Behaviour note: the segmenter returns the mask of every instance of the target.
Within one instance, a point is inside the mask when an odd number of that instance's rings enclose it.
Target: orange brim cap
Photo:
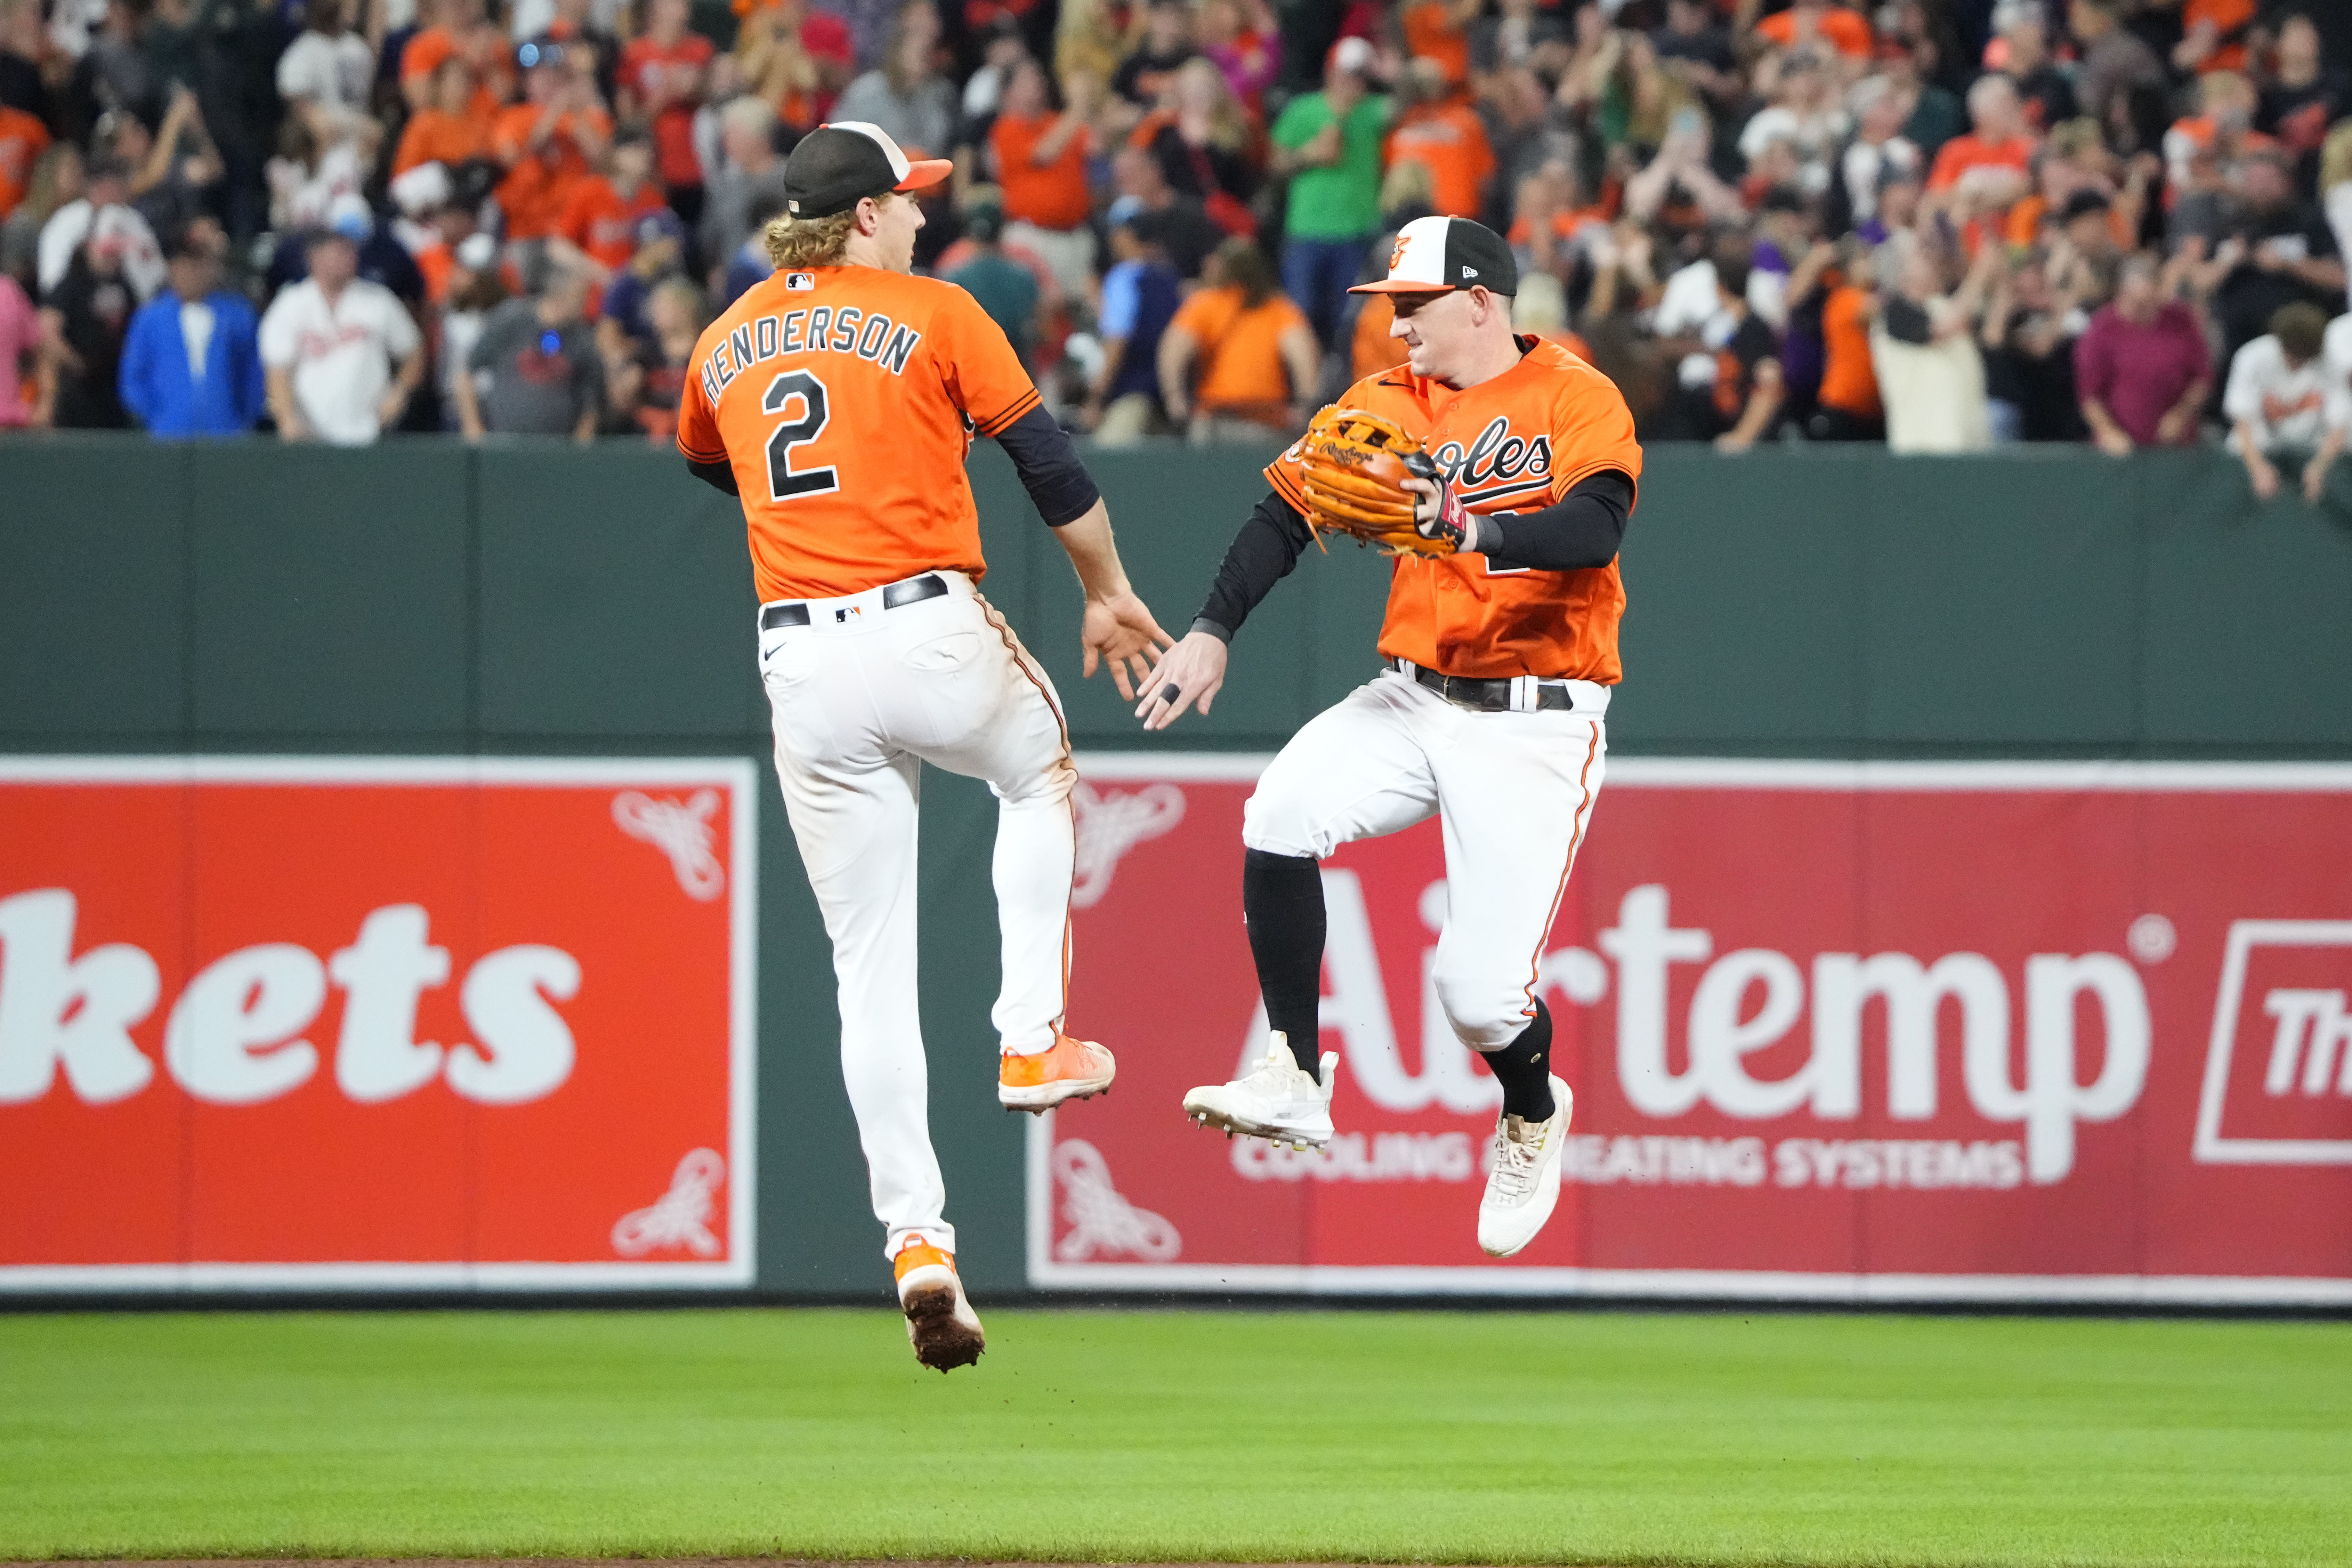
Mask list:
[[[909,159],[907,176],[891,187],[896,192],[908,192],[927,188],[947,179],[952,172],[952,161],[944,159]]]

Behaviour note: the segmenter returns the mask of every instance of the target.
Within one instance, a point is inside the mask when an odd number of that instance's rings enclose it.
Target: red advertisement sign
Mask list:
[[[2352,1302],[2352,768],[2303,765],[1864,763],[1614,760],[1538,974],[1555,1018],[1555,1065],[1577,1096],[1559,1208],[1534,1245],[1505,1263],[1478,1252],[1474,1225],[1500,1090],[1444,1026],[1428,975],[1449,894],[1435,825],[1346,848],[1328,863],[1323,1048],[1340,1053],[1332,1148],[1304,1154],[1194,1129],[1178,1109],[1188,1086],[1227,1079],[1261,1051],[1264,1028],[1238,904],[1241,807],[1265,759],[1201,755],[1084,758],[1072,1026],[1119,1052],[1119,1091],[1037,1121],[1029,1149],[1030,1278],[1042,1288],[1728,1296],[1853,1299]]]
[[[752,1271],[753,770],[748,762],[534,760],[0,758],[0,1289],[625,1287],[748,1283]]]

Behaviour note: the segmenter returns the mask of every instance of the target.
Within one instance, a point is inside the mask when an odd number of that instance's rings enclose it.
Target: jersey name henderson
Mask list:
[[[701,374],[705,395],[715,405],[721,392],[739,375],[761,362],[782,355],[818,353],[853,354],[899,377],[922,336],[917,329],[893,321],[888,315],[846,305],[837,308],[816,306],[761,317],[736,324],[706,358]]]

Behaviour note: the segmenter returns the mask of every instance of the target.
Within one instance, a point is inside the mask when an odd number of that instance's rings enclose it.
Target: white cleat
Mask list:
[[[1303,1151],[1326,1147],[1334,1134],[1329,1108],[1339,1057],[1329,1052],[1320,1058],[1321,1082],[1298,1067],[1283,1031],[1271,1031],[1267,1054],[1249,1074],[1227,1084],[1196,1087],[1184,1095],[1184,1113],[1200,1125],[1220,1128],[1228,1134],[1257,1137]]]
[[[951,1256],[915,1235],[908,1237],[893,1262],[897,1287],[911,1344],[920,1364],[942,1372],[975,1363],[986,1345],[982,1325],[964,1293]]]
[[[1495,1159],[1478,1210],[1477,1238],[1482,1250],[1494,1257],[1507,1258],[1520,1251],[1539,1233],[1556,1207],[1560,1184],[1559,1163],[1572,1112],[1572,1094],[1563,1081],[1555,1075],[1549,1079],[1556,1105],[1554,1115],[1542,1122],[1531,1123],[1517,1116],[1505,1115],[1498,1120]]]

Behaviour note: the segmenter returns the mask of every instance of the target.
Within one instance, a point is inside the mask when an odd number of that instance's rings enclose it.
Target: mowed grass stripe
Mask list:
[[[0,1317],[0,1557],[216,1555],[760,1555],[1097,1561],[1963,1564],[2352,1563],[2352,1324],[1702,1314],[994,1312],[980,1367],[944,1379],[913,1365],[898,1320],[885,1310],[693,1310],[648,1312],[53,1315]]]

